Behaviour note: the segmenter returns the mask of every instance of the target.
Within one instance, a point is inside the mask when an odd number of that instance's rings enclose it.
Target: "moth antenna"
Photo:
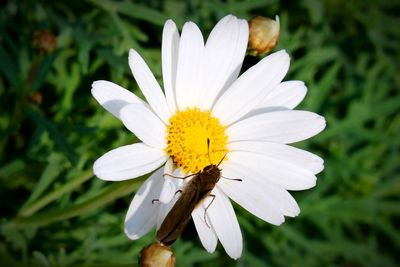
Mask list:
[[[210,152],[209,150],[210,144],[210,140],[211,139],[207,138],[208,156],[208,157],[211,165],[212,163],[210,156]],[[225,153],[221,160],[219,162],[216,166],[218,167],[222,162],[225,158],[227,154],[228,153]]]
[[[210,150],[209,152],[210,146],[210,140],[211,139],[207,138],[207,150],[208,156],[210,163],[211,164],[212,164],[210,156]]]
[[[217,167],[220,165],[225,158],[227,154],[226,152],[224,155],[217,165]]]
[[[235,181],[239,181],[242,182],[242,179],[238,178],[230,178],[223,176],[221,176],[222,178]]]

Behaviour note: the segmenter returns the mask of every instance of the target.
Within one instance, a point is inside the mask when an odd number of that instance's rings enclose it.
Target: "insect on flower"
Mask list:
[[[211,197],[212,199],[205,209],[204,220],[206,222],[208,227],[210,227],[207,222],[206,215],[207,210],[214,200],[216,196],[210,193],[221,177],[221,172],[219,166],[226,156],[226,153],[217,165],[211,163],[202,170],[197,173],[183,177],[178,177],[167,174],[163,174],[178,179],[185,179],[193,177],[184,187],[183,190],[176,191],[181,193],[179,198],[167,215],[157,232],[157,240],[166,245],[171,245],[179,236],[183,231],[190,220],[192,213],[196,206],[200,204],[207,197]],[[240,179],[232,179],[224,177],[223,178],[236,181],[243,181]],[[208,154],[209,156],[209,139],[207,139]]]

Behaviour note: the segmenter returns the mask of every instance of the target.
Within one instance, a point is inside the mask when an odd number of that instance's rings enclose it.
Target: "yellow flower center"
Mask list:
[[[224,156],[228,152],[226,146],[228,138],[225,132],[225,127],[220,124],[219,120],[211,116],[210,111],[201,111],[197,108],[189,108],[183,111],[177,111],[176,114],[169,119],[169,124],[167,128],[167,146],[165,150],[172,159],[174,163],[182,169],[186,174],[201,171],[205,167],[211,164],[217,164]],[[209,149],[208,146],[208,141],[209,139]]]

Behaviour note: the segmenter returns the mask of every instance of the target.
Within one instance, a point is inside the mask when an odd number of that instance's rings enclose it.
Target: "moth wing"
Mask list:
[[[157,232],[157,240],[164,244],[169,245],[173,243],[179,236],[183,231],[187,225],[190,220],[192,212],[197,204],[200,200],[200,190],[196,186],[185,188],[182,194],[167,215],[164,220]]]

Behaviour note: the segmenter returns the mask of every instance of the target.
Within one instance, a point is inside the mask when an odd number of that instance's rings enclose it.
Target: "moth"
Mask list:
[[[211,194],[211,192],[221,177],[221,170],[219,166],[226,156],[226,153],[217,165],[211,163],[202,170],[197,173],[183,177],[178,177],[166,174],[164,174],[174,178],[183,179],[194,177],[184,186],[183,190],[179,190],[175,193],[181,192],[180,196],[172,208],[166,216],[157,233],[156,237],[159,242],[165,245],[169,246],[175,242],[175,241],[185,229],[191,217],[193,210],[207,197],[212,197],[211,201],[205,209],[204,219],[208,227],[209,226],[206,219],[206,214],[207,210],[211,205],[215,198],[215,195]],[[224,177],[222,178],[238,181],[243,181],[240,179],[232,179]],[[208,144],[208,150],[209,148],[209,140],[207,140]]]

